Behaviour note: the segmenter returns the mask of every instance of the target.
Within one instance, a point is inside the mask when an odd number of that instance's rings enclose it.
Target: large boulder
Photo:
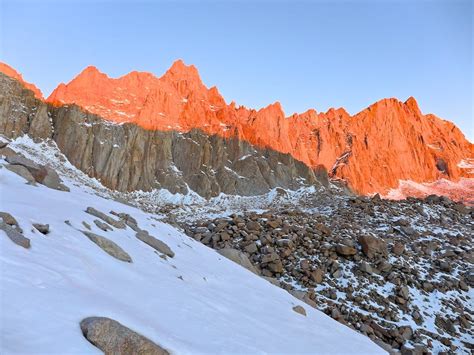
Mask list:
[[[29,170],[34,176],[34,172],[39,172],[41,169],[41,165],[38,164],[33,161],[18,154],[14,154],[16,155],[7,156],[5,160],[10,164],[13,165],[19,165],[23,166]]]
[[[107,253],[117,259],[126,262],[132,262],[132,259],[129,254],[125,252],[122,248],[112,241],[104,237],[88,231],[82,231],[82,233],[86,235],[89,239],[97,245]]]
[[[45,166],[38,164],[31,160],[22,156],[18,154],[6,156],[6,160],[10,165],[9,169],[24,177],[28,180],[32,180],[30,176],[23,171],[25,170],[19,167],[27,169],[30,174],[36,182],[40,183],[50,188],[63,191],[69,191],[69,188],[62,184],[62,182],[59,176],[55,170],[48,166]]]
[[[46,172],[46,173],[42,178],[37,180],[40,183],[50,188],[62,191],[69,191],[69,188],[63,184],[57,172],[48,166],[45,166],[44,168]]]
[[[360,235],[358,240],[362,248],[363,253],[369,258],[372,258],[377,255],[387,255],[387,245],[385,241],[379,238],[373,236],[367,235]]]
[[[169,352],[145,337],[126,327],[120,323],[112,319],[104,317],[90,317],[81,321],[80,325],[82,333],[86,339],[101,350],[106,354],[135,355],[168,355]]]
[[[242,252],[238,250],[231,248],[224,248],[216,251],[218,252],[218,253],[230,260],[234,262],[247,269],[255,274],[259,275],[258,271],[255,267],[250,261],[248,257]]]

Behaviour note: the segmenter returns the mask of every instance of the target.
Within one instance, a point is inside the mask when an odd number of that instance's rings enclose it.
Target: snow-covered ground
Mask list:
[[[94,181],[83,176],[75,180],[67,176],[61,176],[72,192],[56,191],[41,185],[35,186],[25,184],[25,180],[6,169],[0,168],[0,211],[8,212],[16,218],[26,237],[31,240],[31,249],[25,249],[13,243],[4,232],[0,231],[1,280],[0,285],[0,354],[23,353],[100,353],[82,335],[78,322],[89,316],[102,316],[112,318],[143,335],[175,354],[195,353],[257,354],[269,353],[290,354],[304,353],[333,354],[372,354],[385,352],[370,340],[298,300],[285,291],[274,286],[168,225],[161,222],[153,215],[107,198],[104,189],[99,197]],[[131,228],[102,232],[93,222],[96,218],[84,212],[89,205],[105,213],[112,211],[128,213],[138,221],[138,225],[169,245],[175,253],[174,258],[163,258],[153,249],[136,238]],[[81,233],[83,221],[91,225],[93,232],[114,241],[132,257],[133,263],[119,261],[106,253]],[[50,224],[50,233],[44,236],[33,228],[32,223]],[[305,308],[307,316],[296,313],[292,309],[297,304]],[[58,162],[46,154],[36,160]]]

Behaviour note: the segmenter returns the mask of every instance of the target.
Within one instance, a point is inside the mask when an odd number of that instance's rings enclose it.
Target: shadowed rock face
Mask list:
[[[304,164],[296,160],[288,154],[279,153],[270,149],[256,148],[246,142],[235,139],[226,139],[216,135],[209,136],[199,130],[193,130],[187,133],[154,131],[145,129],[134,124],[115,124],[105,121],[101,117],[85,112],[75,105],[55,107],[35,98],[34,93],[24,88],[20,82],[0,73],[0,133],[10,138],[15,138],[24,134],[40,139],[53,139],[72,164],[92,177],[98,178],[106,187],[122,191],[149,190],[156,188],[165,188],[174,193],[187,193],[190,189],[207,198],[223,193],[229,194],[250,195],[262,194],[275,187],[295,189],[305,185],[312,185],[318,183],[313,171]]]

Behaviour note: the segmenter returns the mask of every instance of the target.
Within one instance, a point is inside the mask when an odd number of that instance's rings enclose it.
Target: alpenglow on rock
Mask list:
[[[455,187],[429,186],[431,190],[457,200],[467,201],[474,200],[473,168],[474,164],[474,147],[454,124],[431,114],[423,114],[413,97],[403,102],[393,98],[383,99],[352,116],[342,108],[319,113],[313,109],[287,117],[278,101],[257,111],[233,103],[227,104],[215,87],[207,88],[202,82],[196,68],[178,61],[159,79],[150,73],[133,72],[116,79],[109,77],[94,67],[88,67],[69,83],[59,85],[47,100],[26,115],[30,117],[20,122],[6,124],[5,131],[10,136],[22,131],[35,137],[54,138],[76,166],[115,189],[129,190],[165,187],[173,192],[185,192],[189,188],[206,197],[215,196],[222,192],[230,194],[251,195],[263,193],[274,187],[293,188],[312,183],[301,169],[310,170],[312,177],[326,182],[327,170],[332,178],[343,179],[351,189],[360,194],[378,193],[391,196],[424,195],[425,185],[406,188],[411,183],[431,184],[445,182]],[[82,144],[72,153],[70,140]],[[279,164],[270,161],[270,154]],[[77,136],[77,126],[83,126]],[[60,131],[56,126],[63,120]],[[98,124],[104,120],[111,124]],[[109,163],[112,158],[119,163]],[[142,166],[142,161],[152,166]],[[126,167],[122,172],[117,166]],[[111,143],[112,133],[116,140]]]
[[[32,138],[53,139],[72,164],[92,177],[98,178],[107,187],[121,191],[148,190],[156,188],[164,188],[173,193],[187,193],[191,190],[206,198],[216,196],[221,193],[245,195],[263,194],[276,187],[295,189],[305,186],[319,184],[312,169],[289,155],[280,153],[273,150],[254,147],[247,142],[232,138],[227,139],[216,135],[211,136],[198,129],[185,133],[174,131],[156,131],[148,130],[134,124],[113,124],[96,115],[86,112],[77,106],[53,106],[35,98],[32,92],[24,89],[20,82],[0,73],[0,133],[12,139],[28,133]]]

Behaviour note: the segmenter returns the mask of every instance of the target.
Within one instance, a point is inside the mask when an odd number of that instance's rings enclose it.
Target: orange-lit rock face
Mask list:
[[[215,87],[209,89],[204,86],[195,67],[185,65],[182,61],[177,61],[160,79],[149,73],[133,72],[117,79],[110,78],[93,67],[88,67],[67,85],[61,83],[46,101],[56,104],[67,104],[74,103],[108,120],[116,122],[133,122],[147,129],[188,131],[196,127],[210,134],[216,134],[226,137],[234,136],[259,146],[268,147],[281,152],[290,154],[312,167],[323,164],[333,177],[345,179],[356,192],[367,194],[378,192],[384,194],[399,185],[399,181],[432,182],[442,178],[457,181],[462,177],[473,178],[472,170],[461,167],[460,162],[474,158],[474,147],[452,123],[440,119],[433,115],[423,115],[414,99],[410,98],[404,103],[394,99],[384,99],[353,116],[349,115],[344,109],[331,109],[325,113],[318,113],[314,110],[286,117],[278,102],[257,111],[226,103]]]
[[[41,99],[43,99],[43,96],[40,90],[34,85],[30,83],[25,82],[23,79],[22,75],[20,74],[15,70],[11,67],[4,63],[0,62],[0,72],[1,72],[17,80],[22,83],[25,87],[33,92],[36,98]]]

